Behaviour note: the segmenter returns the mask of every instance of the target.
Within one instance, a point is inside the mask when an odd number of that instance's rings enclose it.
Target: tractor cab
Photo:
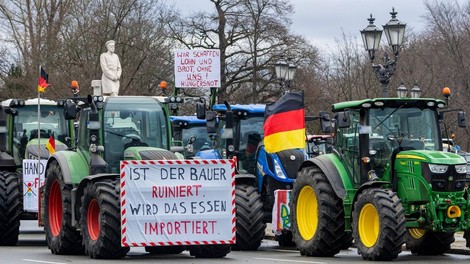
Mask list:
[[[2,102],[2,108],[4,109],[6,125],[6,152],[11,154],[14,158],[16,164],[20,167],[23,159],[35,159],[39,157],[47,159],[49,154],[45,147],[38,147],[39,144],[44,146],[52,135],[56,140],[56,150],[62,150],[72,146],[73,142],[71,139],[70,124],[66,122],[64,117],[63,100],[57,102],[50,100],[41,98],[39,108],[38,105],[38,99],[30,99],[26,100],[20,99],[10,99]]]

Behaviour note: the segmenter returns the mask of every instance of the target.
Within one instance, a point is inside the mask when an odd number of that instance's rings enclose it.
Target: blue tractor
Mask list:
[[[238,161],[236,181],[237,227],[237,244],[231,249],[238,250],[256,250],[264,237],[266,224],[272,222],[272,213],[274,202],[274,191],[280,189],[291,189],[301,163],[309,157],[305,149],[290,149],[275,153],[266,153],[263,142],[264,130],[263,131],[265,104],[233,105],[227,103],[214,105],[206,114],[203,110],[198,110],[200,119],[205,115],[209,133],[215,133],[213,149],[200,151],[195,155],[204,159],[223,159],[236,157]],[[292,237],[290,232],[286,231],[278,235],[277,239],[281,246],[292,246]]]
[[[207,132],[206,125],[206,121],[202,119],[199,119],[195,116],[170,116],[170,120],[172,125],[172,142],[173,146],[178,146],[183,147],[183,150],[185,158],[192,158],[195,154],[201,150],[206,150],[211,148],[211,140]]]

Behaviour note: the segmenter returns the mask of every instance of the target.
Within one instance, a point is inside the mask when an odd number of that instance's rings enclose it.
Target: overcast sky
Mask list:
[[[390,13],[393,6],[398,13],[396,18],[402,22],[407,24],[407,29],[413,29],[414,32],[419,32],[423,30],[425,26],[423,18],[425,11],[424,2],[427,0],[290,0],[294,7],[294,12],[291,16],[292,20],[292,29],[295,33],[303,35],[314,45],[325,51],[336,47],[335,40],[341,37],[342,30],[346,35],[357,37],[357,41],[361,41],[359,31],[365,28],[368,24],[367,18],[369,18],[371,13],[375,19],[375,25],[381,28],[391,19]],[[195,11],[205,10],[210,11],[214,10],[213,5],[209,0],[173,0],[176,7],[182,11],[184,15],[188,15]],[[465,3],[470,0],[458,0],[459,3]],[[453,0],[436,0],[439,1],[455,1]]]

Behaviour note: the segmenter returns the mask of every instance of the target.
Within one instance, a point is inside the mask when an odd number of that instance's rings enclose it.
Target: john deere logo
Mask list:
[[[452,182],[453,180],[453,176],[449,176],[448,179],[449,182]]]

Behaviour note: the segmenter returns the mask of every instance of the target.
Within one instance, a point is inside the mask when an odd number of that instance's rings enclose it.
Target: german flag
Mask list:
[[[55,152],[55,140],[53,135],[51,135],[46,145],[46,149],[49,151],[50,155],[54,154]]]
[[[264,136],[264,142],[265,148],[268,153],[273,153],[288,149],[299,148],[306,148],[305,133],[305,114],[304,107],[303,92],[286,92],[276,103],[268,104],[265,109]]]
[[[48,79],[48,75],[40,65],[40,74],[38,82],[38,92],[45,92],[45,89],[49,86]]]

